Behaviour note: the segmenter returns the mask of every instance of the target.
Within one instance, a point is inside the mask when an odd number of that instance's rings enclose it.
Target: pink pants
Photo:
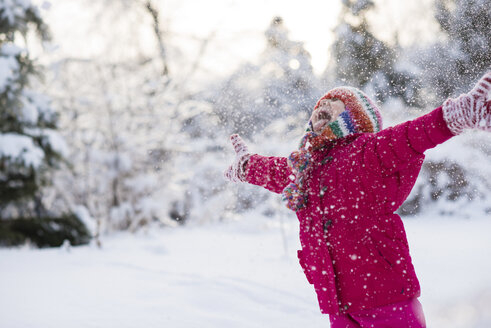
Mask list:
[[[415,298],[409,300],[391,304],[373,309],[359,311],[357,312],[341,315],[330,315],[331,328],[405,328],[425,328],[426,325],[424,316],[420,302]]]

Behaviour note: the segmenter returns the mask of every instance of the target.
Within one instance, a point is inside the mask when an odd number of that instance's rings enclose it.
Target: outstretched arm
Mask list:
[[[236,154],[235,160],[224,173],[224,177],[228,180],[234,182],[246,182],[263,187],[269,190],[280,194],[284,188],[291,182],[289,177],[291,176],[292,172],[287,163],[287,159],[283,157],[268,157],[250,154],[246,145],[242,139],[236,133],[230,137]]]
[[[410,165],[414,161],[422,159],[424,152],[449,139],[453,136],[443,118],[442,106],[431,112],[416,119],[383,130],[376,134],[365,143],[363,158],[367,168],[385,175],[389,175]]]
[[[455,99],[448,99],[443,106],[436,109],[429,113],[418,118],[384,130],[378,133],[366,143],[364,155],[364,162],[367,167],[388,174],[392,173],[410,164],[415,160],[420,159],[425,151],[445,141],[467,129],[479,129],[491,132],[491,101],[488,94],[491,90],[491,72],[487,72],[470,92]]]
[[[252,184],[261,186],[275,193],[281,193],[286,186],[292,182],[289,177],[293,177],[292,172],[287,163],[287,159],[284,157],[269,157],[257,155],[252,155],[250,158],[246,168],[246,181]]]

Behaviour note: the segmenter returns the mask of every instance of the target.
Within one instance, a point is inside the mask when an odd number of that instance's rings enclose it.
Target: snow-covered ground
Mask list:
[[[106,236],[102,250],[93,245],[75,248],[41,249],[0,249],[0,328],[56,327],[174,327],[226,328],[235,327],[329,327],[328,317],[320,314],[313,290],[304,277],[294,255],[298,247],[296,222],[292,219],[255,217],[251,215],[235,222],[173,229],[153,230],[132,235],[125,234]],[[487,218],[469,220],[459,219],[421,217],[405,220],[415,266],[422,285],[423,294],[421,298],[426,314],[428,327],[491,327],[491,220]]]

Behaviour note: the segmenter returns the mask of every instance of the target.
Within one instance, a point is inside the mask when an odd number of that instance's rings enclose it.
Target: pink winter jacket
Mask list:
[[[419,296],[420,288],[411,260],[409,249],[402,221],[398,215],[394,213],[405,200],[413,187],[422,165],[424,157],[423,152],[451,138],[452,134],[446,126],[441,107],[421,117],[378,132],[351,135],[336,141],[329,146],[313,153],[313,169],[307,183],[308,201],[307,207],[297,212],[300,225],[300,240],[302,249],[298,251],[298,258],[308,280],[314,286],[322,313],[333,314],[353,312],[377,307]],[[246,167],[246,181],[264,188],[280,194],[290,181],[291,173],[286,158],[252,155]]]

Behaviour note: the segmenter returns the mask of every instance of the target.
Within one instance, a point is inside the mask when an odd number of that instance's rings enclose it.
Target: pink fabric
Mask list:
[[[300,241],[302,249],[298,251],[298,258],[308,280],[315,288],[321,312],[330,314],[349,313],[378,307],[410,299],[420,295],[420,287],[412,263],[403,223],[398,215],[394,213],[407,197],[415,182],[424,159],[423,152],[447,140],[453,136],[444,122],[441,107],[416,119],[376,133],[366,133],[345,137],[328,147],[313,153],[314,167],[307,183],[308,197],[307,207],[297,212],[300,225]],[[285,158],[252,155],[246,168],[246,181],[280,194],[293,177]]]
[[[337,315],[330,315],[331,328],[374,328],[425,328],[426,326],[425,320],[421,304],[416,298],[372,309],[359,311],[354,313]]]

